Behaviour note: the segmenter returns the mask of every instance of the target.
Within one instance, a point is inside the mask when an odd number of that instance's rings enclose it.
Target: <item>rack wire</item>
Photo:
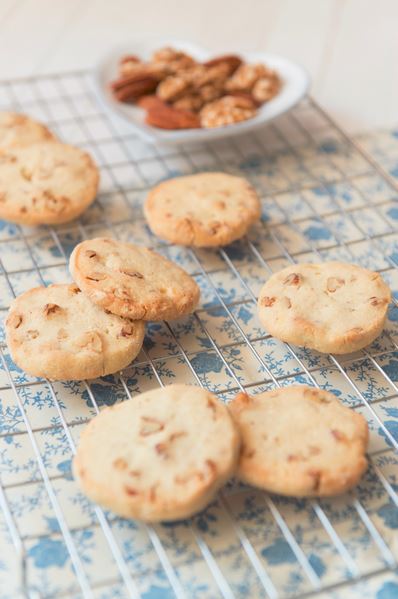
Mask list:
[[[83,146],[94,155],[102,171],[101,192],[93,207],[76,223],[37,230],[5,224],[0,229],[0,289],[2,321],[12,297],[32,286],[66,279],[69,252],[78,241],[101,234],[143,243],[178,261],[196,278],[202,289],[202,303],[190,319],[150,326],[142,352],[130,368],[116,376],[74,385],[28,378],[13,365],[1,333],[0,378],[2,421],[0,427],[0,531],[0,598],[28,597],[141,598],[223,598],[374,597],[378,588],[395,588],[398,548],[393,532],[398,526],[397,463],[398,367],[395,322],[397,315],[396,298],[391,309],[391,319],[382,336],[367,349],[347,357],[326,356],[274,341],[256,321],[256,297],[260,283],[271,273],[289,263],[307,260],[343,259],[376,269],[397,289],[398,249],[393,213],[396,194],[393,177],[354,140],[350,139],[311,98],[284,117],[258,133],[209,145],[162,148],[147,145],[96,101],[88,72],[71,73],[3,82],[0,86],[0,107],[21,110],[46,122],[63,140]],[[372,434],[367,475],[355,491],[331,500],[294,500],[268,495],[232,481],[204,513],[180,524],[151,526],[124,521],[83,499],[69,473],[80,429],[107,404],[132,398],[138,392],[176,379],[207,387],[227,402],[238,391],[257,392],[298,382],[331,389],[343,402],[367,417]],[[263,200],[263,221],[242,241],[215,251],[176,248],[155,239],[145,225],[140,208],[145,192],[160,179],[210,169],[242,174],[252,180]]]

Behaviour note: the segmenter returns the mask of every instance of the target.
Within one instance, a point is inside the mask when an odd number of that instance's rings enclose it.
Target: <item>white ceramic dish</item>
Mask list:
[[[127,54],[135,54],[144,59],[148,59],[154,50],[166,46],[171,46],[185,51],[202,62],[215,55],[191,43],[167,39],[142,42],[133,42],[114,49],[101,60],[94,73],[94,81],[96,92],[99,98],[103,102],[133,127],[139,135],[147,141],[159,143],[171,144],[200,142],[204,143],[213,140],[248,132],[264,124],[289,110],[299,102],[305,95],[309,86],[309,78],[305,70],[297,64],[285,58],[271,54],[255,52],[239,52],[234,49],[224,52],[217,52],[218,55],[233,52],[240,55],[247,62],[260,62],[275,69],[283,79],[283,87],[278,95],[259,109],[257,115],[252,119],[228,126],[210,129],[163,130],[146,125],[144,121],[145,114],[143,110],[135,106],[114,101],[109,89],[109,84],[117,75],[117,67],[120,57]]]

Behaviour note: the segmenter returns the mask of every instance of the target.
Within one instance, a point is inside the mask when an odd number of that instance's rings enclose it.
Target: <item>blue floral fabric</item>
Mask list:
[[[171,599],[179,589],[189,599],[213,599],[217,597],[292,597],[318,589],[322,599],[393,599],[398,597],[398,578],[392,567],[398,555],[398,458],[398,385],[397,306],[392,303],[385,332],[366,350],[337,359],[298,347],[289,348],[266,333],[256,315],[256,296],[268,275],[293,261],[347,260],[381,271],[398,300],[398,202],[394,183],[398,178],[398,132],[390,131],[360,137],[358,143],[377,163],[371,162],[307,99],[289,115],[255,134],[201,146],[162,148],[142,142],[130,127],[104,111],[92,94],[90,78],[80,74],[0,85],[1,109],[15,106],[49,124],[60,138],[89,150],[101,167],[101,187],[99,197],[78,222],[52,228],[29,229],[0,221],[0,318],[2,324],[12,297],[34,286],[69,280],[67,261],[73,247],[85,237],[104,235],[153,247],[191,272],[201,287],[201,303],[196,314],[174,322],[149,324],[143,349],[133,364],[121,374],[85,383],[67,381],[50,384],[25,374],[11,361],[0,325],[0,599],[19,599],[24,580],[31,596],[81,598],[90,587],[96,599],[122,599],[136,595],[144,599]],[[294,383],[315,384],[332,392],[346,405],[364,415],[369,423],[371,466],[355,493],[314,503],[308,500],[272,497],[231,480],[212,506],[191,520],[148,527],[98,511],[79,491],[71,473],[72,452],[86,423],[100,410],[159,385],[158,377],[165,385],[176,381],[205,386],[227,402],[243,387],[252,393]],[[168,245],[153,237],[142,216],[142,203],[149,187],[164,179],[202,170],[220,170],[248,177],[261,195],[262,219],[244,239],[219,250],[196,250]],[[355,581],[357,574],[367,579]]]

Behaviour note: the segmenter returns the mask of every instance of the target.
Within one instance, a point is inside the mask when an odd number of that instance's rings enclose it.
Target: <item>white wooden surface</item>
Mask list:
[[[329,112],[351,132],[380,127],[391,127],[398,124],[398,0],[0,0],[0,78],[5,78],[91,67],[108,48],[130,39],[164,35],[195,41],[216,51],[241,49],[264,50],[282,54],[301,62],[309,71],[313,80],[312,93]]]

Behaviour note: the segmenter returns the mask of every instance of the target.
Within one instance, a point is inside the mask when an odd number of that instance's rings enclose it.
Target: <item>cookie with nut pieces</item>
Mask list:
[[[274,493],[295,497],[336,495],[344,492],[356,485],[367,468],[365,453],[368,441],[368,426],[363,416],[342,405],[333,394],[313,387],[294,385],[252,396],[241,392],[228,406],[241,434],[242,442],[240,459],[238,467],[238,476],[247,483]]]
[[[73,279],[91,301],[115,314],[134,319],[155,320],[167,320],[179,318],[192,312],[199,301],[200,291],[194,279],[179,266],[160,255],[146,248],[106,238],[97,238],[83,241],[75,247],[70,258],[70,269]]]
[[[36,287],[17,297],[11,305],[5,326],[7,343],[13,360],[21,369],[34,376],[57,380],[79,380],[95,378],[116,372],[128,366],[140,351],[146,327],[142,321],[132,321],[106,312],[94,304],[74,284],[55,284],[48,287]]]
[[[47,127],[26,115],[20,113],[10,112],[0,112],[0,152],[31,145],[32,144],[42,142],[55,141],[56,138]]]
[[[349,263],[333,262],[327,262],[316,264],[305,263],[291,265],[271,276],[261,290],[258,302],[258,312],[260,320],[269,333],[280,340],[326,353],[345,354],[360,350],[372,342],[383,330],[391,295],[390,289],[378,273]]]
[[[153,522],[186,518],[206,507],[218,490],[234,474],[239,452],[239,434],[227,408],[213,395],[202,388],[186,385],[170,385],[165,387],[152,390],[104,410],[90,422],[82,434],[73,466],[74,475],[85,494],[92,500],[124,517]]]
[[[144,205],[145,216],[151,229],[157,236],[170,242],[182,245],[201,247],[223,246],[245,235],[251,225],[261,217],[261,207],[259,198],[255,190],[246,179],[219,172],[207,172],[193,175],[174,178],[163,182],[149,192]]]
[[[25,225],[59,224],[74,220],[94,201],[97,191],[99,177],[97,168],[89,155],[81,149],[54,141],[33,144],[25,147],[6,150],[0,153],[0,218]]]

